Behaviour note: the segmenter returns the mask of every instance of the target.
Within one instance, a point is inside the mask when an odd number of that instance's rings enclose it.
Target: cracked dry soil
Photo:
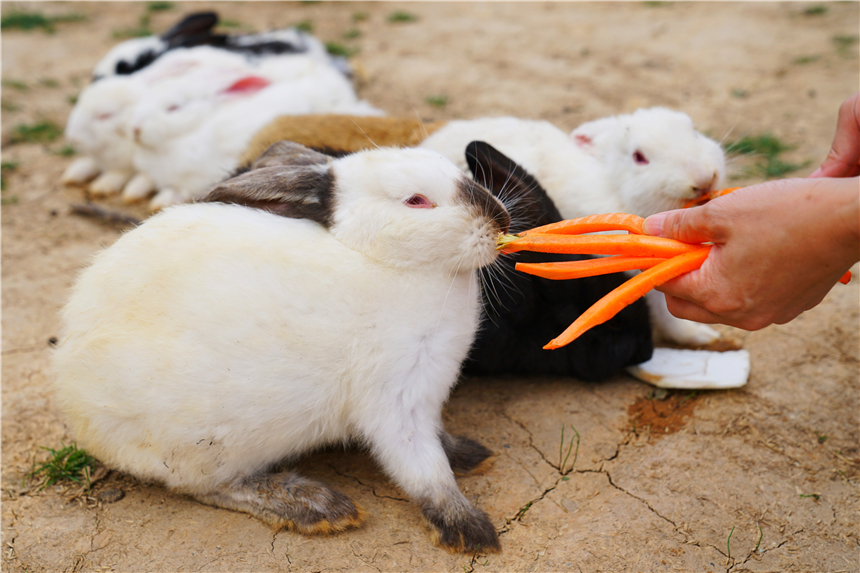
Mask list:
[[[624,376],[598,385],[567,379],[466,379],[457,387],[444,414],[448,430],[480,440],[496,453],[494,464],[483,474],[459,478],[461,490],[489,515],[501,533],[502,554],[452,555],[432,547],[416,506],[390,483],[363,451],[332,449],[303,459],[304,472],[325,480],[363,505],[370,515],[364,527],[338,536],[309,538],[272,530],[243,514],[211,508],[115,473],[106,474],[86,496],[73,488],[30,489],[21,479],[45,450],[71,440],[51,400],[48,340],[57,334],[57,313],[77,272],[96,250],[115,241],[122,229],[71,214],[68,206],[83,199],[82,191],[57,184],[70,159],[59,154],[64,141],[11,144],[15,126],[49,120],[63,126],[74,96],[87,82],[93,63],[115,42],[114,31],[137,27],[148,6],[141,3],[2,3],[3,15],[15,9],[38,10],[47,15],[82,14],[86,20],[55,24],[55,32],[3,30],[2,135],[5,186],[2,211],[2,568],[6,571],[568,571],[858,571],[858,439],[858,329],[858,280],[835,288],[822,304],[791,323],[750,333],[724,328],[725,335],[751,351],[752,373],[748,387],[734,391],[669,394],[662,402],[649,387]],[[318,38],[361,49],[352,59],[361,71],[361,95],[393,115],[415,115],[427,120],[510,114],[548,120],[567,130],[589,119],[661,104],[688,112],[701,130],[719,139],[771,133],[794,147],[781,159],[805,165],[796,175],[807,175],[828,151],[839,103],[858,88],[857,3],[617,3],[222,3],[215,6],[224,19],[255,30],[310,21]],[[166,11],[150,13],[152,30],[163,31],[183,13],[206,6],[177,3]],[[750,159],[732,161],[737,185],[761,180],[746,172]],[[142,217],[142,208],[108,201],[110,207]],[[412,21],[388,22],[396,10],[414,14]]]

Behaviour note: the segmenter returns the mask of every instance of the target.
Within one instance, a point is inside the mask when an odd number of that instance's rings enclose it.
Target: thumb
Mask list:
[[[714,219],[710,215],[709,204],[705,206],[671,211],[655,214],[646,218],[643,227],[647,235],[666,237],[688,243],[721,242],[723,234],[714,223]]]
[[[860,91],[842,104],[839,109],[836,133],[830,151],[820,167],[809,176],[813,178],[822,177],[851,177],[860,175]]]

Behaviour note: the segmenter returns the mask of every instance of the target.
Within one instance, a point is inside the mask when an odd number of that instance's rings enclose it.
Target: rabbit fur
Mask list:
[[[544,350],[543,346],[561,332],[583,312],[606,294],[622,284],[627,277],[618,273],[567,281],[552,280],[514,271],[516,262],[540,262],[584,259],[588,256],[519,252],[502,256],[495,265],[481,270],[483,310],[482,326],[464,365],[464,374],[484,376],[516,375],[533,376],[570,376],[589,381],[605,380],[624,371],[625,367],[651,359],[653,344],[648,309],[644,299],[634,302],[604,324],[596,326],[568,345],[554,350]],[[465,157],[475,180],[491,190],[505,205],[511,215],[511,233],[563,220],[546,192],[534,178],[509,158],[485,142],[475,141],[466,146]]]
[[[424,140],[419,147],[437,150],[465,170],[467,166],[463,151],[472,140],[484,140],[520,165],[544,187],[564,219],[601,213],[622,212],[646,216],[662,211],[679,208],[686,202],[723,185],[725,176],[725,157],[719,145],[695,130],[691,118],[682,112],[656,107],[588,122],[566,134],[548,122],[509,117],[451,121]],[[657,334],[680,344],[695,346],[707,344],[720,336],[709,326],[675,318],[668,312],[663,294],[653,290],[647,296]]]
[[[341,493],[276,465],[323,445],[354,440],[365,445],[397,485],[420,505],[439,545],[454,551],[499,551],[499,539],[489,519],[459,492],[451,469],[468,472],[492,454],[477,442],[448,435],[441,426],[441,411],[478,327],[480,308],[476,269],[494,262],[496,234],[506,231],[510,219],[502,204],[443,157],[428,150],[375,149],[335,160],[286,141],[272,147],[250,170],[217,186],[205,201],[172,207],[144,221],[100,254],[80,276],[62,313],[63,330],[53,358],[57,403],[67,417],[78,443],[110,467],[156,482],[208,504],[247,512],[270,524],[308,533],[337,531],[360,524],[363,512]]]
[[[136,169],[147,174],[160,191],[150,203],[152,211],[194,199],[235,169],[243,152],[256,132],[278,115],[318,113],[324,111],[357,115],[383,113],[356,98],[350,82],[337,71],[303,56],[292,56],[290,69],[295,72],[295,79],[274,82],[268,85],[261,84],[259,89],[238,92],[214,92],[211,97],[186,97],[182,90],[165,85],[138,107],[132,122],[136,145],[133,161]],[[187,84],[194,93],[193,84]]]

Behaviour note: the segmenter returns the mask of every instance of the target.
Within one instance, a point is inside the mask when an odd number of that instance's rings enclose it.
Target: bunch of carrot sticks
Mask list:
[[[652,289],[680,275],[698,269],[704,262],[713,246],[706,244],[691,244],[671,239],[645,235],[643,227],[644,219],[633,214],[610,213],[562,221],[531,229],[515,235],[501,235],[497,246],[504,253],[527,251],[551,253],[605,255],[611,256],[586,260],[545,263],[516,263],[516,270],[549,279],[573,279],[631,270],[643,270],[606,295],[588,309],[562,333],[542,348],[555,349],[565,346],[591,328],[607,321]],[[627,234],[593,234],[607,231],[627,231]],[[839,282],[847,283],[851,275],[847,273]],[[715,197],[733,190],[714,192]]]

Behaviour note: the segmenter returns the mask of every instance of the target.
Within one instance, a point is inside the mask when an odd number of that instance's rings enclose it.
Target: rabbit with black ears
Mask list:
[[[648,310],[644,300],[634,302],[608,321],[592,329],[567,346],[553,350],[543,350],[544,344],[556,336],[584,311],[610,291],[621,285],[628,278],[619,273],[566,281],[551,280],[515,271],[516,262],[541,262],[584,259],[588,256],[519,252],[502,256],[495,265],[481,270],[484,318],[476,340],[464,365],[464,373],[472,375],[573,376],[582,380],[599,381],[619,374],[627,367],[645,362],[652,357],[653,345]],[[511,233],[563,220],[561,215],[546,192],[534,178],[515,162],[487,143],[475,140],[466,147],[465,158],[475,180],[494,192],[505,205],[511,215]]]
[[[268,523],[306,533],[339,531],[359,524],[363,513],[345,496],[292,471],[273,471],[275,465],[326,444],[355,440],[366,445],[393,480],[420,505],[440,546],[456,551],[499,551],[498,535],[488,517],[469,502],[457,488],[453,472],[473,469],[491,454],[479,443],[446,434],[440,414],[478,327],[480,304],[475,270],[496,260],[496,237],[509,226],[509,216],[501,203],[447,160],[428,150],[375,149],[335,160],[284,141],[270,148],[248,171],[217,186],[203,202],[172,207],[145,221],[102,252],[79,278],[61,315],[64,325],[54,359],[57,403],[67,416],[78,444],[109,466],[217,506],[248,512]]]
[[[679,208],[687,202],[723,185],[725,176],[725,156],[719,145],[695,130],[691,119],[685,113],[657,107],[588,122],[567,134],[546,121],[533,121],[509,117],[451,121],[424,140],[419,147],[437,150],[466,171],[467,167],[463,151],[470,141],[485,140],[520,165],[540,183],[565,219],[602,213],[621,212],[647,216],[657,212]],[[663,294],[653,291],[647,295],[657,332],[672,341],[693,346],[706,344],[718,338],[719,334],[709,326],[675,318],[668,311]]]

